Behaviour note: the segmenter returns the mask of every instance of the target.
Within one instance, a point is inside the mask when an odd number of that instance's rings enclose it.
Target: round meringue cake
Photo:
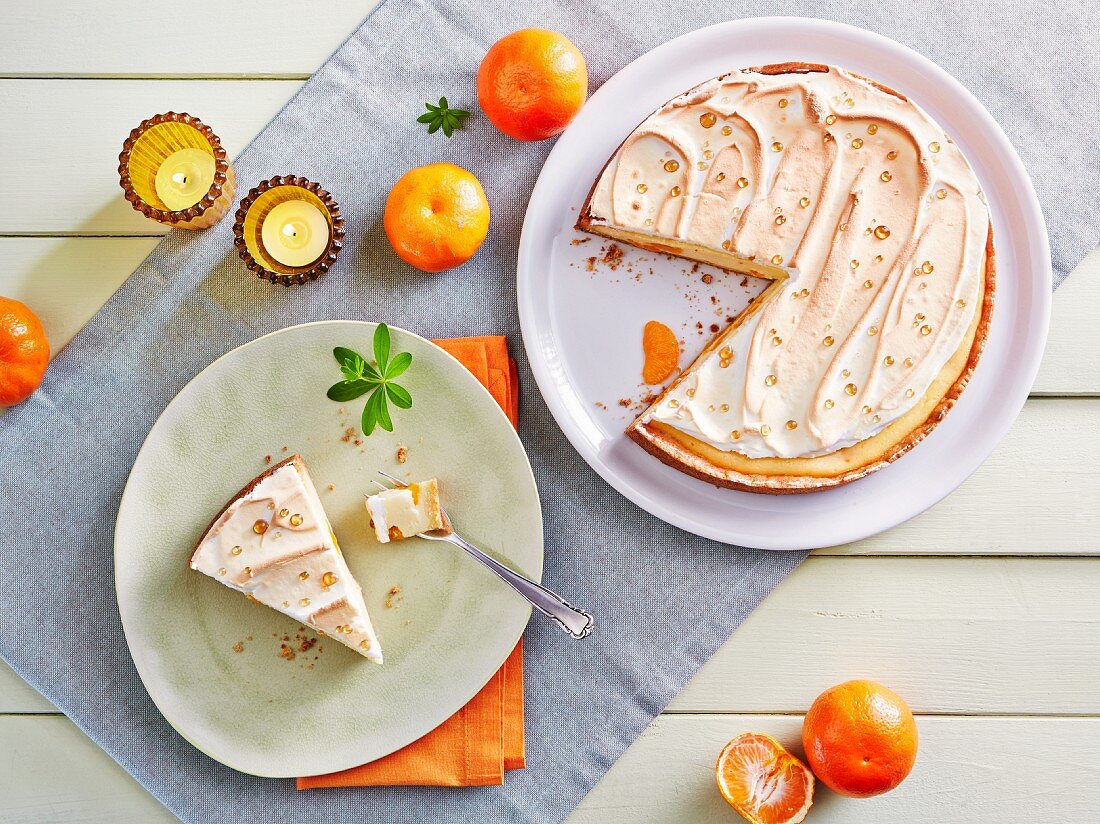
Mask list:
[[[992,313],[995,273],[990,213],[975,174],[957,146],[923,110],[897,92],[833,65],[790,63],[736,71],[701,84],[655,111],[628,136],[595,180],[576,228],[631,245],[771,280],[771,284],[705,348],[626,430],[630,438],[668,465],[720,486],[769,493],[809,492],[848,483],[881,468],[911,449],[945,417],[969,381],[986,339]]]

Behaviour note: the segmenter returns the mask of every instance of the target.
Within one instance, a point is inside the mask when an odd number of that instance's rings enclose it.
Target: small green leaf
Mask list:
[[[449,107],[445,97],[441,96],[439,103],[439,108],[446,111]]]
[[[442,129],[446,137],[450,137],[453,135],[454,129],[453,125],[449,119],[445,119],[443,122]]]
[[[417,123],[429,123],[437,117],[436,113],[433,111],[420,115],[417,119]]]
[[[379,373],[384,374],[386,373],[390,350],[390,335],[388,327],[385,323],[379,323],[374,334],[373,343],[375,360]]]
[[[412,353],[407,352],[401,352],[394,356],[389,365],[386,371],[385,378],[388,380],[398,377],[407,370],[413,359]]]
[[[442,120],[434,120],[431,124],[428,129],[428,133],[431,134],[435,133],[439,128],[441,124]]]
[[[398,384],[388,382],[385,386],[389,399],[398,407],[404,409],[412,408],[412,398],[410,393],[403,387]]]
[[[327,393],[327,397],[331,400],[338,402],[346,402],[352,400],[361,396],[379,384],[361,380],[354,380],[350,381],[342,381],[330,387]]]
[[[358,358],[365,361],[357,352],[348,348],[339,346],[334,348],[333,353],[337,363],[344,364],[345,362],[352,363]]]
[[[374,402],[375,395],[371,395],[364,407],[361,420],[361,424],[362,430],[365,436],[369,436],[373,431],[377,423],[377,418],[376,405]]]
[[[386,396],[385,387],[380,387],[375,391],[375,396],[378,397],[377,412],[379,425],[385,430],[391,432],[393,431],[393,425],[388,406]]]

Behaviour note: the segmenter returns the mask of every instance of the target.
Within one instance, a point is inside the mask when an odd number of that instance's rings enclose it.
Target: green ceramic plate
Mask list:
[[[224,356],[194,378],[166,408],[140,451],[121,502],[115,540],[116,589],[123,626],[134,662],[155,704],[178,732],[210,757],[245,773],[275,777],[319,774],[352,767],[383,756],[422,736],[460,708],[488,681],[514,647],[530,616],[530,607],[496,577],[455,548],[417,539],[381,546],[372,536],[362,499],[377,468],[406,479],[438,476],[449,513],[464,536],[529,577],[540,580],[543,558],[541,509],[531,470],[517,435],[493,398],[461,364],[435,345],[408,332],[392,329],[393,351],[412,351],[415,360],[400,382],[412,392],[414,404],[410,410],[393,410],[395,431],[361,438],[358,422],[365,398],[344,405],[328,401],[324,392],[341,377],[331,349],[344,345],[369,356],[375,324],[333,320],[293,327],[261,338]],[[351,569],[361,585],[384,651],[385,666],[377,666],[327,638],[302,651],[315,636],[310,630],[188,568],[189,553],[214,514],[253,476],[295,451],[305,458]],[[407,463],[396,462],[398,446],[408,447]],[[283,643],[294,651],[293,661],[281,655]]]

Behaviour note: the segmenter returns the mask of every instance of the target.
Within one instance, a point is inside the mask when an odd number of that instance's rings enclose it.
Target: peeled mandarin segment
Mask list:
[[[719,788],[726,801],[741,815],[753,824],[796,824],[803,821],[813,801],[814,779],[807,767],[783,748],[776,740],[763,734],[746,733],[731,740],[720,755],[716,767],[716,775]]]
[[[668,379],[678,364],[680,354],[678,340],[670,328],[658,321],[648,321],[643,330],[643,351],[645,359],[642,374],[644,382],[648,384],[659,384]]]

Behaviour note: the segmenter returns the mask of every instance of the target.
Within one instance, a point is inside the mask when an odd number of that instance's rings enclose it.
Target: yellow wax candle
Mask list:
[[[261,236],[264,249],[276,261],[291,268],[308,267],[318,260],[327,249],[330,238],[330,229],[327,217],[316,205],[302,200],[289,200],[278,204],[264,217],[261,229]]]
[[[168,211],[181,211],[192,207],[204,197],[213,183],[215,174],[215,158],[210,154],[198,148],[186,148],[169,155],[158,169],[155,181],[155,190]]]

